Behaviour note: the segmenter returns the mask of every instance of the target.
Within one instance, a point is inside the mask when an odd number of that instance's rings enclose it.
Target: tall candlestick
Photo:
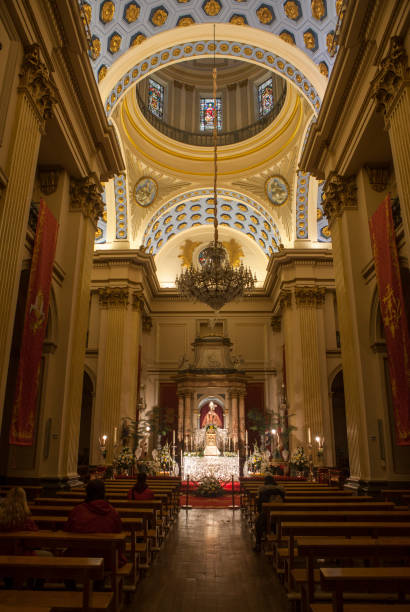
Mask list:
[[[248,442],[248,432],[246,429],[245,434],[245,443],[247,446]]]
[[[308,443],[311,444],[311,430],[309,426],[308,429]]]
[[[117,435],[118,429],[116,426],[114,429],[114,433],[113,442],[115,446],[117,443]]]
[[[173,430],[173,445],[175,445],[175,430]]]

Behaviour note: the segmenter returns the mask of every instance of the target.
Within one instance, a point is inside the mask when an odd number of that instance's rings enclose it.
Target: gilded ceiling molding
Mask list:
[[[319,307],[323,305],[325,300],[325,288],[315,287],[307,287],[303,286],[301,287],[295,287],[295,301],[297,306],[304,306]]]
[[[342,215],[344,210],[356,210],[358,205],[357,200],[357,193],[356,178],[354,175],[345,177],[332,172],[324,185],[322,202],[324,212],[328,219],[330,227],[335,218]]]
[[[310,175],[309,173],[298,170],[296,201],[296,237],[299,239],[307,239],[309,235],[308,218],[308,200],[310,179]]]
[[[280,332],[281,330],[281,322],[282,318],[281,315],[273,315],[271,319],[271,325],[273,332]]]
[[[59,177],[62,168],[56,167],[40,167],[37,173],[39,181],[40,187],[41,192],[46,195],[50,195],[57,190]]]
[[[120,287],[105,287],[100,289],[99,290],[99,303],[102,308],[126,308],[128,305],[129,292],[128,288]]]
[[[44,130],[44,121],[52,117],[52,108],[56,101],[56,89],[54,85],[51,81],[49,71],[44,63],[40,60],[40,47],[37,43],[26,47],[21,68],[20,78],[19,91],[26,92],[30,100],[37,115],[40,129]]]
[[[372,94],[376,101],[376,110],[385,112],[384,113],[387,120],[394,107],[399,94],[404,85],[410,85],[410,70],[408,64],[408,57],[401,37],[392,37],[390,40],[390,48],[387,56],[381,61],[379,70],[375,78],[372,83]]]
[[[101,195],[103,190],[102,186],[95,176],[91,175],[91,176],[80,179],[71,178],[70,183],[70,209],[72,212],[81,211],[86,218],[90,218],[95,225],[97,224],[98,220],[102,215],[104,210],[104,203]]]
[[[287,307],[291,307],[292,303],[292,294],[290,290],[286,290],[282,289],[280,292],[279,297],[279,302],[281,310],[283,310]]]

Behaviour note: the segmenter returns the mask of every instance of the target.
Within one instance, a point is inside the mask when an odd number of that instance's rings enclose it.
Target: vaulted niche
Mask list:
[[[276,74],[250,63],[228,59],[217,59],[217,97],[215,106],[212,90],[212,79],[213,59],[195,59],[162,69],[140,82],[136,89],[136,98],[143,115],[158,131],[175,140],[198,146],[213,146],[212,136],[213,120],[216,106],[218,130],[218,145],[227,145],[243,141],[254,136],[268,126],[277,117],[285,102],[287,89],[285,80]]]

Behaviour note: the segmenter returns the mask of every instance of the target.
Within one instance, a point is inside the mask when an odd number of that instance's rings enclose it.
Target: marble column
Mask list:
[[[41,136],[45,128],[45,121],[51,116],[55,89],[51,81],[47,67],[40,58],[40,47],[36,44],[28,47],[25,51],[21,68],[17,104],[13,129],[13,141],[8,162],[8,181],[0,208],[0,387],[0,420],[2,413],[11,343],[23,252]]]
[[[73,287],[69,347],[67,358],[67,368],[69,373],[67,383],[68,392],[65,404],[64,421],[65,440],[60,449],[60,460],[65,464],[63,470],[69,478],[75,478],[77,474],[78,450],[81,414],[83,378],[89,310],[91,273],[93,264],[94,242],[97,220],[102,213],[104,206],[101,196],[102,187],[93,175],[79,180],[71,179],[70,190],[70,211],[74,214],[81,214],[81,221],[78,227],[79,239],[77,243],[76,266],[73,272],[75,283]]]
[[[184,398],[184,436],[185,450],[188,450],[190,442],[191,430],[191,409],[192,411],[191,402],[191,393],[186,392]]]
[[[182,444],[184,437],[183,439],[184,431],[184,396],[179,394],[178,399],[178,444]]]
[[[239,432],[240,440],[243,445],[245,444],[245,398],[243,394],[239,394]]]
[[[410,86],[408,57],[402,39],[398,37],[391,37],[390,46],[387,56],[382,60],[377,74],[373,82],[373,94],[379,111],[384,111],[385,125],[389,135],[399,198],[400,199],[401,213],[406,240],[405,248],[408,260],[410,261],[410,124],[409,120],[410,114]]]
[[[354,306],[354,291],[351,270],[349,239],[349,227],[345,217],[350,211],[357,211],[357,190],[355,177],[345,177],[332,173],[324,185],[324,208],[332,233],[333,263],[335,278],[339,325],[340,328],[347,428],[351,480],[357,480],[369,474],[369,467],[366,458],[367,441],[364,429],[361,425],[364,411],[361,400],[361,390],[360,369],[358,361],[360,357],[360,347],[355,333],[356,317]]]
[[[102,378],[99,382],[100,386],[100,396],[102,400],[101,410],[100,435],[107,435],[108,439],[106,463],[111,464],[114,452],[113,443],[113,436],[114,428],[120,426],[121,398],[124,352],[125,321],[128,307],[129,293],[128,288],[114,287],[106,287],[99,290],[99,295],[101,310],[101,326],[104,330],[104,352],[99,356],[103,359]]]
[[[235,450],[237,449],[238,445],[239,436],[238,435],[239,421],[238,408],[238,397],[237,392],[233,391],[231,393],[231,412],[232,416],[231,425],[231,433],[234,445],[235,445]]]

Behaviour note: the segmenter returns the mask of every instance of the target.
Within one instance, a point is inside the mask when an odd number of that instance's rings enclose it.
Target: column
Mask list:
[[[364,410],[361,399],[361,385],[360,348],[356,332],[356,314],[354,306],[354,290],[351,269],[349,238],[349,225],[346,217],[351,211],[357,211],[357,190],[355,177],[345,177],[332,173],[324,185],[324,208],[332,234],[332,244],[334,259],[334,269],[342,354],[347,428],[351,480],[358,480],[369,476],[369,463],[366,455],[368,446],[366,432],[362,426],[361,421]]]
[[[188,450],[191,433],[191,393],[186,392],[184,398],[184,442],[185,450]]]
[[[129,295],[129,288],[113,287],[105,287],[99,291],[100,305],[102,309],[101,316],[101,326],[104,330],[104,351],[99,357],[103,359],[102,370],[102,379],[98,381],[100,387],[99,392],[102,400],[100,428],[100,435],[108,435],[108,444],[106,462],[110,464],[113,458],[113,436],[114,428],[120,426],[122,376],[123,372],[124,340],[125,322],[127,311]]]
[[[409,70],[408,57],[401,37],[391,37],[388,55],[382,61],[377,74],[373,82],[373,95],[376,100],[377,110],[384,112],[385,124],[389,136],[397,185],[401,208],[401,212],[406,241],[405,249],[410,262],[410,125],[409,121],[410,111],[410,81],[408,75]]]
[[[94,242],[97,220],[102,213],[104,207],[101,196],[102,189],[96,178],[92,176],[77,180],[71,179],[70,192],[70,211],[75,214],[81,214],[81,220],[78,227],[78,238],[76,256],[76,266],[73,274],[75,281],[73,288],[69,346],[67,357],[67,387],[68,391],[64,408],[64,425],[65,439],[60,448],[60,459],[62,466],[62,471],[70,478],[75,478],[77,474],[78,448],[81,413],[83,377],[89,309],[90,287],[94,248]]]
[[[238,435],[239,420],[238,409],[238,396],[236,391],[231,391],[231,413],[232,417],[231,422],[231,433],[235,447],[235,451],[237,449],[239,436]]]
[[[183,440],[184,430],[184,396],[179,394],[178,399],[178,444],[182,444]]]
[[[243,394],[239,394],[239,430],[240,440],[243,445],[245,444],[245,398]]]
[[[323,360],[326,360],[326,354],[320,355],[318,340],[319,335],[317,309],[324,306],[325,296],[325,289],[316,287],[295,287],[295,298],[296,308],[299,315],[301,350],[302,361],[303,365],[302,380],[305,424],[306,432],[310,428],[313,446],[313,460],[317,463],[317,456],[315,450],[315,436],[324,437],[324,427],[323,420],[324,408],[321,390],[321,373]]]
[[[51,116],[52,106],[55,102],[54,93],[54,86],[50,80],[47,66],[40,60],[40,47],[36,44],[27,48],[22,62],[12,146],[9,159],[9,171],[8,182],[0,209],[0,344],[2,348],[0,353],[0,420],[2,413],[9,358],[20,275],[21,264],[39,148],[41,137],[45,127],[45,120]]]

